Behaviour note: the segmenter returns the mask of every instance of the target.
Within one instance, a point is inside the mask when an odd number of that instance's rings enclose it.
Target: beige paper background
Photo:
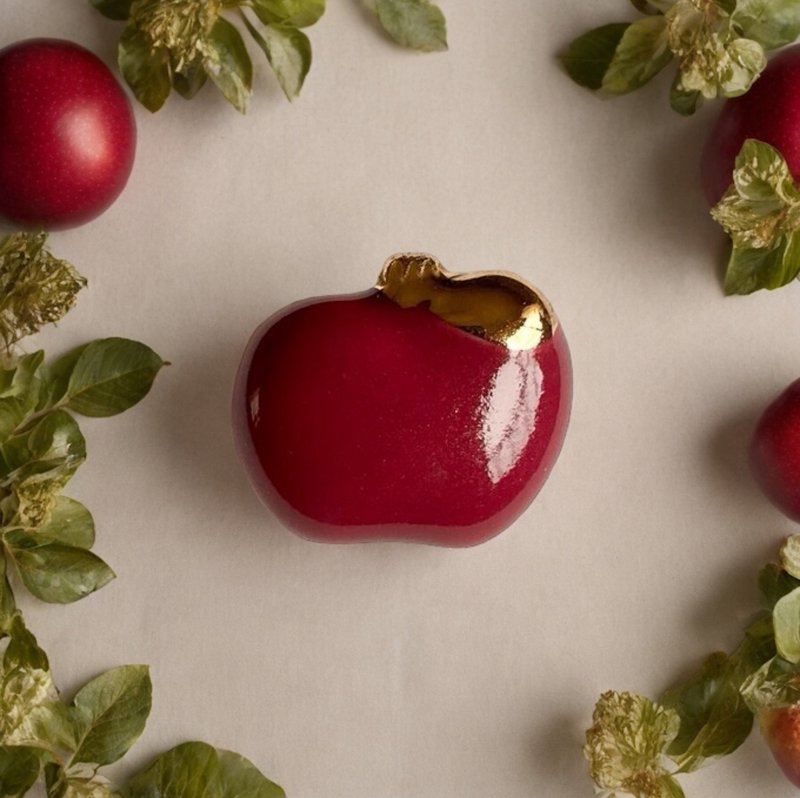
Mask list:
[[[707,214],[696,180],[699,151],[714,110],[685,121],[667,109],[665,80],[636,96],[604,103],[570,84],[553,60],[555,51],[583,29],[634,14],[622,0],[505,0],[501,3],[441,0],[450,26],[450,52],[422,57],[385,42],[356,0],[332,0],[324,19],[311,31],[315,63],[300,101],[288,105],[260,60],[252,111],[241,119],[210,87],[189,105],[176,97],[156,117],[137,107],[140,140],[136,168],[126,193],[108,213],[85,228],[53,235],[52,247],[78,265],[92,283],[67,321],[38,341],[55,352],[94,337],[116,334],[143,339],[172,362],[145,403],[116,420],[84,422],[91,456],[69,491],[93,509],[98,525],[97,552],[113,565],[120,578],[95,596],[67,608],[22,603],[67,694],[103,668],[130,662],[150,663],[155,684],[154,709],[146,732],[118,773],[140,768],[156,751],[193,737],[244,753],[296,798],[577,798],[592,795],[580,749],[595,697],[609,687],[657,694],[715,648],[732,648],[755,602],[755,573],[793,526],[761,499],[743,464],[748,430],[759,408],[800,372],[799,286],[742,299],[723,299],[716,274],[724,243]],[[252,495],[234,455],[228,420],[229,393],[238,358],[252,328],[275,309],[304,296],[361,290],[371,285],[386,255],[411,248],[432,251],[452,270],[506,267],[540,285],[556,307],[571,343],[575,375],[573,419],[561,460],[535,504],[510,530],[482,547],[460,552],[408,545],[325,546],[302,541],[279,527]],[[105,21],[82,0],[4,0],[0,6],[0,45],[31,36],[71,37],[112,61],[118,25]],[[684,780],[688,797],[792,796],[755,734],[734,757]]]

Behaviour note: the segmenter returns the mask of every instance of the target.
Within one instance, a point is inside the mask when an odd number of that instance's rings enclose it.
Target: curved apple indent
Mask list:
[[[377,289],[359,295],[309,300],[290,307],[265,322],[253,335],[240,367],[234,394],[235,437],[252,481],[262,499],[288,527],[305,536],[328,541],[384,539],[411,540],[450,546],[470,546],[492,537],[514,521],[536,495],[556,459],[565,432],[571,400],[571,372],[567,342],[546,301],[520,280],[513,286],[508,275],[453,276],[428,267],[406,269],[414,285],[402,287],[394,275],[387,289],[385,268]],[[392,258],[391,263],[409,263],[429,255]],[[427,294],[421,282],[438,281]]]

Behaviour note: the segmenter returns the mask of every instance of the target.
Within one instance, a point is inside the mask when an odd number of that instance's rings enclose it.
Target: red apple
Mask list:
[[[715,205],[731,184],[736,158],[746,139],[757,139],[772,145],[782,153],[795,179],[800,182],[800,44],[782,50],[773,57],[761,76],[746,94],[726,101],[704,147],[701,164],[703,189],[710,204]]]
[[[570,360],[565,337],[545,299],[520,279],[500,272],[450,276],[428,255],[402,255],[388,260],[377,288],[361,294],[308,300],[284,309],[261,325],[250,339],[238,373],[233,408],[235,435],[250,477],[260,497],[290,529],[316,540],[347,541],[378,539],[412,540],[449,546],[467,546],[487,540],[509,525],[530,503],[548,475],[560,449],[568,419],[571,396]]]
[[[800,522],[800,379],[790,385],[765,409],[756,426],[750,448],[750,461],[751,469],[758,483],[768,498],[790,518]]]
[[[761,729],[776,762],[786,776],[795,786],[800,787],[800,706],[763,709],[759,716]]]
[[[106,65],[91,52],[71,42],[46,39],[33,39],[16,43],[0,51],[0,214],[18,225],[51,229],[73,227],[95,218],[115,200],[126,184],[133,165],[136,137],[133,113],[126,95]]]

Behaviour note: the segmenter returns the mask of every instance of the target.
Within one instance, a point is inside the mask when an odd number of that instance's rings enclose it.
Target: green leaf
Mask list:
[[[10,640],[3,656],[3,671],[7,673],[7,671],[24,668],[49,671],[49,663],[46,655],[39,645],[34,635],[27,629],[20,613],[17,612],[3,631]]]
[[[72,722],[77,744],[71,763],[84,762],[102,766],[116,761],[124,755],[141,734],[144,729],[151,707],[152,686],[147,666],[129,665],[112,669],[95,678],[78,691],[69,708],[69,715]]]
[[[651,783],[669,775],[663,765],[664,755],[679,731],[680,719],[674,709],[653,702],[646,697],[625,692],[608,691],[600,696],[593,713],[593,725],[586,733],[585,756],[589,764],[590,774],[600,791],[627,791],[626,784],[645,781]]]
[[[758,581],[759,594],[762,607],[771,612],[779,599],[796,589],[800,586],[800,580],[792,576],[779,566],[771,562],[762,568],[759,574]]]
[[[204,63],[207,73],[226,98],[242,114],[247,111],[252,86],[253,66],[240,33],[232,24],[220,16],[214,24],[207,41],[209,52]]]
[[[136,26],[134,22],[130,22],[125,28],[119,41],[118,62],[122,74],[138,101],[151,112],[156,112],[164,105],[172,89],[172,78],[168,53],[165,49],[151,50],[150,44],[145,36]]]
[[[663,705],[673,708],[680,717],[680,730],[666,753],[679,765],[681,772],[690,772],[704,765],[710,760],[732,753],[745,741],[752,727],[753,717],[738,690],[739,681],[736,662],[724,654],[718,652],[708,657],[697,676],[665,693],[660,700]]]
[[[115,574],[99,557],[82,548],[72,547],[50,541],[37,535],[30,535],[20,530],[15,530],[5,535],[5,540],[23,582],[29,591],[38,598],[49,603],[72,603],[101,588],[114,578]]]
[[[8,568],[7,559],[4,549],[0,546],[0,638],[10,629],[14,618],[17,613],[17,608],[12,588],[8,580],[7,569]]]
[[[782,658],[794,664],[800,663],[800,588],[797,588],[777,601],[773,610],[773,618],[775,641],[778,653]]]
[[[86,458],[85,441],[74,418],[64,410],[57,410],[40,419],[23,433],[12,436],[0,446],[0,486],[6,487],[27,482],[53,482],[62,488]]]
[[[757,41],[767,50],[775,49],[794,42],[800,35],[800,4],[795,0],[739,0],[734,16],[734,21],[745,37]]]
[[[150,390],[156,376],[165,363],[153,350],[141,343],[122,338],[108,338],[95,341],[79,349],[77,357],[72,353],[65,356],[53,369],[61,380],[68,364],[73,363],[65,392],[61,399],[69,409],[86,416],[103,417],[115,415],[128,409],[140,401]]]
[[[381,24],[390,36],[399,44],[408,48],[423,51],[441,51],[447,49],[447,41],[446,20],[441,10],[429,0],[375,0],[375,9]]]
[[[560,57],[560,61],[573,81],[586,88],[596,91],[602,88],[605,75],[615,55],[617,48],[631,23],[612,23],[589,31],[574,40]]]
[[[0,370],[0,442],[6,440],[15,430],[19,428],[34,410],[37,404],[40,390],[40,385],[38,377],[42,365],[44,354],[40,351],[21,357],[13,369]]]
[[[749,294],[761,289],[773,290],[788,284],[796,278],[800,272],[800,235],[796,233],[790,236],[781,237],[770,249],[738,248],[734,246],[726,269],[724,288],[726,294]]]
[[[186,68],[186,72],[175,72],[173,76],[173,85],[176,90],[184,99],[189,100],[193,98],[205,84],[208,76],[203,65],[193,65]]]
[[[678,74],[672,84],[670,91],[670,104],[673,110],[684,116],[690,116],[694,114],[703,102],[703,94],[699,91],[688,91],[682,88],[680,78],[680,74]]]
[[[40,753],[36,748],[18,746],[10,747],[0,746],[0,798],[17,798],[24,795],[34,784],[39,776],[42,765],[40,758]]]
[[[666,31],[666,19],[662,16],[650,16],[635,22],[626,28],[617,46],[603,77],[601,86],[602,90],[614,94],[624,94],[635,90],[646,84],[672,60],[672,53],[668,46]]]
[[[88,509],[79,502],[63,495],[57,496],[48,521],[37,529],[37,535],[67,546],[84,549],[90,549],[94,543],[95,535],[95,528],[92,516]]]
[[[203,742],[187,742],[162,754],[142,773],[133,778],[122,794],[127,798],[285,798],[284,791],[261,774],[251,762],[237,754],[227,751],[217,750]]]
[[[737,5],[737,0],[715,0],[716,6],[728,15],[733,14],[736,9]]]
[[[764,709],[782,706],[790,706],[800,702],[800,687],[798,667],[777,656],[768,660],[762,666],[743,682],[740,692],[752,713],[756,715]]]
[[[326,5],[325,0],[253,0],[253,10],[260,20],[266,25],[280,24],[298,28],[308,27],[316,23],[324,13]]]
[[[44,360],[44,352],[40,350],[33,353],[21,356],[12,368],[0,369],[0,399],[18,397],[27,393],[31,390],[36,375]]]
[[[306,35],[299,29],[277,25],[272,25],[265,28],[262,35],[244,15],[244,22],[251,35],[264,52],[287,98],[292,101],[300,92],[311,65],[311,45]]]
[[[130,15],[133,0],[90,0],[91,4],[107,18],[115,20],[127,20]]]

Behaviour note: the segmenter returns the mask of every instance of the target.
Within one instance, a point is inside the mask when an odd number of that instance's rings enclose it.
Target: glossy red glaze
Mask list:
[[[785,775],[795,786],[800,787],[800,707],[792,706],[790,707],[763,710],[760,716],[760,723],[762,732],[769,746],[775,760]]]
[[[767,142],[781,151],[795,179],[800,181],[800,44],[781,51],[771,59],[767,68],[748,92],[740,97],[727,100],[706,142],[702,156],[702,185],[710,205],[716,204],[731,184],[736,157],[746,139],[752,138]]]
[[[126,184],[133,165],[136,137],[133,113],[127,97],[106,65],[92,53],[73,43],[59,40],[36,39],[19,42],[0,51],[0,215],[22,226],[52,229],[76,226],[95,218],[115,200]]]
[[[750,461],[751,469],[759,485],[769,499],[789,517],[800,522],[800,379],[790,385],[780,396],[765,409],[756,426],[750,448]]]
[[[292,307],[266,322],[255,332],[240,367],[234,399],[236,437],[252,481],[263,500],[288,527],[305,536],[326,541],[405,539],[450,546],[470,546],[492,537],[514,521],[536,495],[557,457],[565,432],[571,400],[571,366],[566,341],[559,327],[552,338],[531,351],[513,352],[454,327],[422,306],[404,309],[376,291],[352,297],[312,300]]]

